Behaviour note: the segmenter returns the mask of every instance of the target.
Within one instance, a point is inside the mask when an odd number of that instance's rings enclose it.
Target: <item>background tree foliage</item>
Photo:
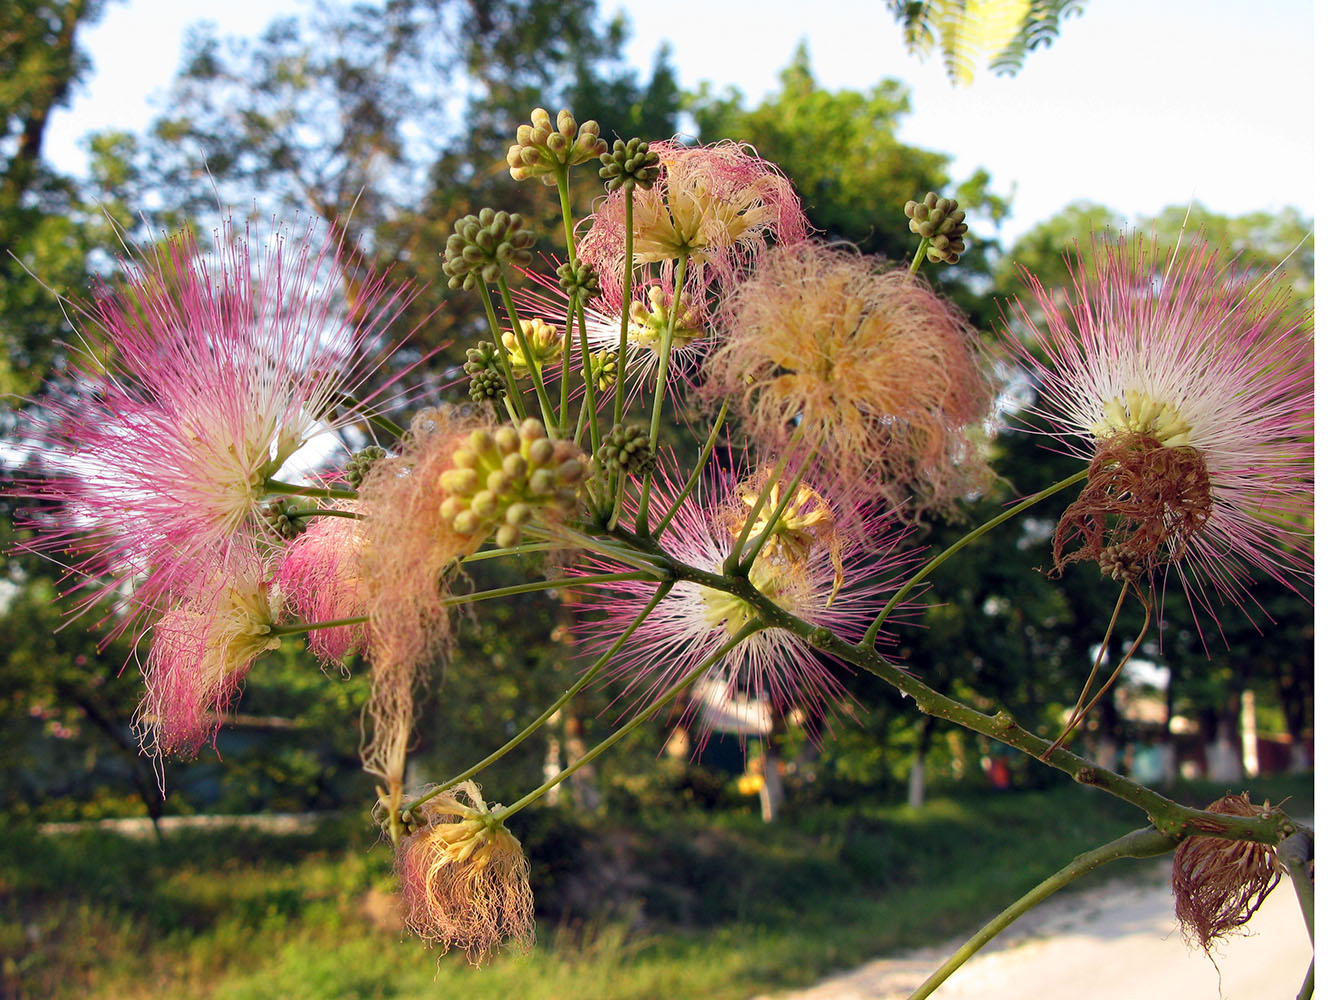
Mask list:
[[[924,57],[939,49],[951,82],[965,86],[973,81],[977,65],[984,62],[991,70],[1003,75],[1013,75],[1020,69],[1028,53],[1040,47],[1049,46],[1058,35],[1062,19],[1082,12],[1086,0],[886,0],[890,13],[901,26],[908,48]]]

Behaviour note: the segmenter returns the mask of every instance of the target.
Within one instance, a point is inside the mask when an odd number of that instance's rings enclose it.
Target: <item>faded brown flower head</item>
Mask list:
[[[445,574],[454,561],[475,551],[484,540],[459,533],[439,517],[439,474],[452,467],[454,453],[473,430],[491,425],[481,412],[447,407],[424,411],[416,416],[396,455],[378,460],[361,485],[359,503],[365,520],[360,521],[359,577],[364,581],[372,688],[366,711],[369,726],[362,752],[366,772],[383,779],[393,802],[401,794],[403,770],[414,717],[415,691],[424,674],[446,654],[451,638],[449,610],[441,602]]]
[[[400,882],[407,926],[424,939],[449,949],[462,948],[472,964],[478,964],[505,940],[513,940],[521,950],[531,946],[533,935],[533,899],[529,883],[529,865],[518,843],[482,799],[479,787],[469,780],[429,800],[418,811],[422,824],[399,843],[395,865]]]
[[[710,361],[706,395],[727,398],[761,448],[778,452],[799,423],[806,447],[818,450],[814,466],[832,480],[896,500],[911,494],[920,508],[948,509],[956,499],[986,479],[981,424],[992,404],[992,391],[982,368],[977,335],[961,314],[905,269],[883,270],[879,262],[850,251],[807,244],[769,252],[726,304],[720,347]]]
[[[1203,836],[1191,836],[1183,841],[1176,851],[1172,874],[1172,887],[1176,902],[1176,915],[1186,940],[1209,952],[1217,940],[1239,930],[1253,915],[1279,882],[1281,872],[1275,848],[1271,845]],[[1255,817],[1267,815],[1270,810],[1267,802],[1261,807],[1251,804],[1247,791],[1239,795],[1229,794],[1209,805],[1206,811],[1225,815]]]

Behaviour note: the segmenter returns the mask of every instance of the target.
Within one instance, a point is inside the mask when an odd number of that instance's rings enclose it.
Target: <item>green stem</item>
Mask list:
[[[483,284],[479,288],[501,368],[505,377],[507,390],[505,400],[505,406],[511,418],[517,425],[526,417],[526,412],[517,382],[508,358],[508,350],[503,342],[502,330],[488,289]]]
[[[432,798],[461,784],[500,759],[535,733],[558,711],[593,680],[622,647],[653,610],[674,586],[674,581],[664,581],[650,601],[613,644],[585,671],[583,675],[537,718],[503,746],[479,762],[415,801],[404,807],[404,811],[410,812]]]
[[[367,623],[370,619],[366,616],[357,616],[348,618],[310,623],[297,623],[289,625],[270,625],[266,634],[273,636],[281,636],[301,634],[312,631]]]
[[[683,256],[677,261],[672,304],[659,343],[659,358],[649,434],[649,453],[656,455],[672,343],[684,282],[688,258]],[[636,532],[641,535],[648,535],[648,505],[653,478],[650,472],[644,478],[636,521]]]
[[[913,274],[918,272],[926,256],[928,241],[925,237],[922,237],[908,271]]]
[[[560,434],[562,438],[570,437],[568,429],[568,415],[571,392],[571,364],[573,337],[573,329],[577,292],[571,298],[568,305],[562,352],[560,388],[559,420]]]
[[[644,570],[604,574],[549,580],[542,580],[469,594],[451,595],[440,602],[444,606],[455,606],[493,598],[498,598],[545,590],[560,589],[575,586],[630,581],[661,581],[661,575]]]
[[[1277,853],[1292,882],[1300,904],[1312,945],[1315,943],[1315,895],[1313,877],[1314,847],[1313,832],[1306,828],[1298,826],[1295,833],[1285,839],[1277,846]]]
[[[697,485],[708,459],[713,451],[725,419],[728,407],[724,400],[709,436],[701,449],[698,460],[686,482],[659,524],[652,533],[652,540],[657,541],[665,531],[676,514]]]
[[[1297,1000],[1313,1000],[1314,992],[1314,959],[1312,958],[1307,974],[1296,999]]]
[[[591,451],[595,454],[600,444],[600,435],[595,398],[596,388],[592,381],[591,368],[591,355],[588,343],[583,299],[579,291],[575,289],[570,298],[575,304],[578,322],[585,393],[585,407],[581,407],[579,420],[575,427],[574,440],[576,445],[581,435],[581,429],[585,408],[588,415]],[[560,164],[554,174],[560,201],[567,253],[567,259],[572,269],[577,261],[573,215],[569,187],[569,164]]]
[[[405,436],[407,431],[390,418],[382,414],[367,410],[364,405],[349,394],[337,393],[335,397],[335,403],[352,412],[357,413],[370,424],[379,428],[394,437],[400,439]]]
[[[622,297],[620,334],[617,362],[616,389],[614,407],[614,424],[621,424],[623,420],[625,399],[625,380],[627,363],[629,310],[632,298],[633,278],[633,204],[634,184],[625,185],[625,260]]]
[[[650,704],[586,754],[540,786],[496,814],[496,819],[501,822],[540,798],[575,772],[593,761],[666,705],[751,634],[765,627],[756,620],[750,620],[725,643]]]
[[[582,359],[582,367],[585,389],[585,407],[581,408],[580,414],[581,420],[586,407],[591,452],[595,455],[600,446],[601,441],[596,402],[596,387],[593,381],[591,357],[586,328],[586,316],[583,302],[581,296],[576,304]]]
[[[1177,846],[1179,839],[1164,835],[1155,828],[1150,827],[1130,833],[1102,846],[1079,855],[1063,868],[1042,882],[990,921],[968,940],[915,991],[907,1000],[923,1000],[936,990],[955,971],[986,944],[1023,914],[1059,890],[1106,863],[1124,858],[1149,858],[1169,852]]]
[[[968,533],[926,564],[895,593],[867,630],[861,642],[862,646],[872,647],[879,631],[891,613],[911,592],[916,586],[942,564],[959,551],[994,528],[1052,495],[1085,479],[1089,470],[1085,468],[1036,494],[1016,503],[1000,514]]]
[[[538,365],[530,343],[522,327],[507,283],[502,272],[496,278],[496,285],[500,292],[511,327],[533,381],[548,436],[558,436],[559,426],[542,377],[542,371]]]
[[[759,498],[751,508],[724,564],[724,572],[730,575],[740,574],[740,554],[753,529],[759,516],[763,500],[771,494],[797,446],[802,435],[802,424],[796,428],[792,436],[775,462],[772,470],[759,494]]]
[[[303,510],[295,512],[288,516],[295,518],[298,517],[304,518],[320,516],[339,517],[353,519],[364,519],[364,515],[352,511],[348,511],[333,509],[314,509],[312,510]]]
[[[534,552],[544,552],[550,550],[550,545],[544,542],[526,543],[507,548],[497,548],[480,551],[464,557],[459,560],[460,564]]]
[[[872,647],[843,640],[826,627],[817,626],[781,608],[762,594],[748,578],[724,575],[701,570],[671,557],[650,539],[618,529],[610,534],[620,543],[639,550],[659,560],[666,575],[734,595],[749,604],[766,627],[783,628],[812,647],[876,675],[913,700],[920,711],[979,733],[1039,760],[1050,750],[1046,764],[1071,776],[1078,783],[1096,787],[1142,809],[1161,832],[1172,837],[1202,835],[1276,845],[1297,829],[1290,819],[1278,809],[1265,816],[1251,818],[1212,813],[1183,806],[1115,772],[1099,766],[1067,750],[1052,748],[1050,742],[1022,728],[1010,713],[1002,709],[988,716],[935,690],[920,679],[896,666]]]
[[[285,495],[331,499],[357,499],[359,495],[356,491],[330,487],[323,487],[301,486],[267,478],[261,485],[261,492],[265,494]]]
[[[815,456],[815,450],[811,449],[808,453],[774,508],[774,512],[762,528],[758,537],[751,542],[751,546],[747,553],[743,555],[739,565],[739,572],[747,576],[760,552],[779,523],[783,513],[793,497],[802,484],[802,478]],[[767,494],[756,502],[766,502]]]

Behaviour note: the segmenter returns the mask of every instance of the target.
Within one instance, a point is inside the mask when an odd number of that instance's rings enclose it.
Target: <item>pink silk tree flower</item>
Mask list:
[[[755,503],[760,510],[747,537],[754,540],[777,514],[777,523],[754,562],[748,577],[761,594],[778,607],[851,642],[859,642],[867,626],[915,566],[920,551],[905,551],[902,544],[910,531],[869,507],[803,481],[779,515],[775,504],[792,480],[783,474],[764,497],[770,469],[740,482],[715,460],[696,495],[688,496],[660,540],[663,550],[677,560],[710,573],[719,573]],[[623,684],[636,709],[652,701],[710,657],[755,617],[755,609],[739,596],[682,580],[659,602],[608,668],[609,683]],[[848,695],[827,661],[795,634],[776,628],[755,632],[726,654],[703,678],[730,696],[766,697],[776,714],[796,709],[817,725],[831,708],[845,711]],[[578,593],[576,607],[583,617],[577,628],[590,655],[603,653],[654,597],[656,583],[631,581]],[[653,494],[652,521],[660,521],[679,482]],[[606,557],[588,556],[583,564],[591,574],[625,568]],[[894,622],[907,622],[920,608],[907,601],[895,610]],[[849,556],[843,544],[854,538],[858,543]]]
[[[1154,239],[1139,238],[1094,237],[1090,250],[1070,260],[1072,286],[1059,298],[1029,274],[1028,283],[1046,324],[1036,323],[1021,304],[1014,310],[1021,325],[1006,330],[1005,342],[1031,373],[1039,398],[1031,411],[1065,451],[1090,463],[1089,483],[1058,524],[1053,544],[1056,569],[1081,559],[1096,559],[1108,576],[1131,581],[1144,574],[1160,583],[1171,566],[1179,567],[1186,592],[1211,612],[1203,580],[1229,601],[1241,605],[1253,570],[1288,584],[1309,576],[1313,488],[1313,340],[1309,317],[1292,308],[1290,293],[1265,277],[1256,281],[1222,259],[1201,237],[1161,254]]]
[[[633,253],[635,266],[662,263],[662,279],[670,285],[673,268],[684,258],[687,270],[686,287],[699,298],[708,286],[729,287],[743,272],[745,266],[770,239],[783,246],[803,241],[811,230],[794,189],[777,167],[757,155],[751,147],[729,142],[691,148],[673,140],[649,144],[659,156],[662,169],[652,188],[634,188]],[[596,267],[603,288],[621,287],[624,277],[625,227],[624,187],[611,194],[591,217],[589,227],[578,248],[579,259]]]
[[[368,615],[369,599],[362,571],[365,531],[360,520],[336,516],[310,517],[310,525],[284,549],[277,575],[278,585],[289,607],[299,620],[310,623],[361,617]],[[307,646],[324,665],[340,666],[350,652],[366,650],[367,637],[364,623],[311,630],[307,636]],[[325,501],[328,506],[349,513],[358,513],[362,505],[359,501]]]
[[[119,618],[117,634],[187,594],[240,544],[263,532],[259,514],[267,482],[310,439],[361,421],[397,394],[396,379],[369,389],[369,381],[395,348],[388,334],[413,297],[377,278],[349,281],[347,252],[335,235],[318,242],[310,229],[294,237],[281,229],[263,242],[248,230],[236,232],[228,219],[207,251],[187,232],[144,250],[122,266],[123,276],[84,311],[83,349],[70,361],[70,391],[42,402],[46,417],[33,431],[50,477],[32,488],[31,496],[63,507],[57,523],[38,522],[35,547],[70,565],[84,608],[134,587],[134,614]],[[348,400],[367,389],[359,412],[348,408]]]
[[[279,647],[280,639],[269,632],[278,619],[282,601],[276,589],[269,583],[264,562],[256,550],[231,552],[225,566],[216,567],[207,583],[201,583],[197,594],[174,605],[153,625],[145,670],[146,692],[135,721],[145,748],[156,754],[194,755],[205,743],[214,738],[229,707],[235,699],[255,659]]]
[[[976,332],[959,311],[905,269],[886,269],[881,262],[848,250],[809,243],[765,253],[753,272],[724,303],[718,346],[709,361],[705,396],[727,401],[750,437],[766,450],[778,452],[799,430],[802,448],[815,451],[814,466],[828,479],[873,492],[894,504],[908,498],[914,509],[948,510],[959,498],[987,482],[984,422],[995,402]]]

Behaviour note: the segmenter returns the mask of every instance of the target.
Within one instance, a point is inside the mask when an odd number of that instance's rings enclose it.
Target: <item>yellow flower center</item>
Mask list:
[[[726,627],[729,636],[733,636],[757,615],[756,608],[742,598],[724,591],[702,588],[700,594],[704,609],[705,620],[710,627]],[[755,561],[750,573],[750,581],[763,595],[776,603],[783,603],[778,599],[783,583],[783,578],[774,565],[762,556]]]
[[[1146,434],[1152,437],[1165,447],[1181,447],[1189,444],[1191,428],[1182,418],[1177,408],[1171,404],[1154,400],[1136,390],[1128,390],[1123,401],[1117,397],[1103,402],[1104,419],[1093,425],[1092,432],[1099,437],[1109,438],[1123,432]]]

